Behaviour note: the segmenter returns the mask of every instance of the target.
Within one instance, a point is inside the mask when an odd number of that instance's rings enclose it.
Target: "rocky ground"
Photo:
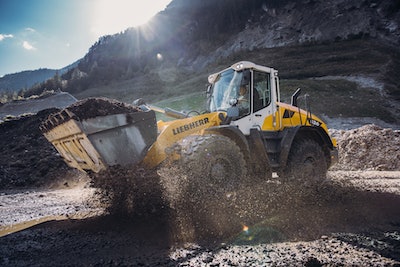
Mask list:
[[[350,130],[335,130],[331,133],[338,138],[340,153],[340,162],[329,171],[327,181],[322,186],[302,189],[294,185],[283,185],[275,178],[248,186],[223,196],[214,196],[226,200],[227,206],[219,207],[213,206],[213,200],[206,200],[198,205],[204,216],[194,218],[171,209],[166,205],[158,205],[156,209],[141,214],[133,213],[128,215],[110,214],[96,190],[89,186],[88,177],[69,170],[65,168],[56,153],[48,146],[35,127],[48,115],[44,112],[0,124],[1,144],[10,153],[2,153],[0,159],[0,266],[7,266],[400,266],[400,134],[396,130],[369,125]],[[228,228],[227,232],[215,238],[202,235],[202,232],[217,232]],[[60,165],[55,169],[49,162],[53,161]]]
[[[399,266],[400,259],[400,171],[329,171],[330,182],[318,190],[299,192],[271,181],[251,188],[251,194],[243,191],[237,199],[241,204],[235,207],[235,216],[229,218],[222,216],[221,221],[237,228],[234,234],[217,239],[201,239],[178,243],[174,235],[177,230],[176,217],[166,208],[145,216],[133,215],[126,217],[107,215],[97,202],[93,189],[81,186],[70,189],[4,191],[0,197],[1,236],[0,241],[0,265],[5,266],[198,266]],[[237,225],[230,223],[230,219],[241,223]]]

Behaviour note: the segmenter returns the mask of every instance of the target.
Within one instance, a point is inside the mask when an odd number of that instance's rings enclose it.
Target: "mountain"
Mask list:
[[[57,74],[61,75],[65,73],[69,70],[75,68],[78,64],[79,61],[77,61],[63,68],[58,70],[54,69],[40,68],[42,69],[24,71],[16,73],[4,75],[4,76],[0,78],[0,92],[8,92],[19,91],[23,89],[29,89],[34,85],[45,81],[53,77]]]
[[[27,89],[31,88],[35,84],[44,81],[52,77],[56,74],[57,70],[49,69],[43,68],[45,69],[32,70],[19,72],[17,73],[4,75],[0,80],[0,92],[7,92],[18,91],[22,89]]]
[[[181,70],[200,71],[221,61],[230,62],[229,58],[244,52],[280,47],[308,45],[351,40],[372,40],[393,47],[400,43],[400,31],[398,26],[400,22],[399,1],[382,0],[378,1],[337,0],[333,1],[301,0],[272,1],[258,0],[197,0],[193,1],[175,0],[164,11],[160,13],[147,25],[135,28],[131,28],[120,34],[102,37],[90,49],[78,66],[79,71],[84,73],[85,84],[69,89],[78,91],[109,83],[113,80],[127,80],[157,69],[162,71],[168,68],[180,68]],[[163,58],[162,63],[155,57],[160,53]],[[72,71],[66,78],[70,80],[73,75]]]
[[[62,89],[80,98],[91,96],[106,96],[128,101],[141,97],[153,102],[174,96],[202,91],[207,80],[207,75],[240,60],[247,60],[278,69],[281,77],[283,95],[288,95],[296,83],[308,88],[319,97],[337,101],[330,104],[330,110],[318,100],[316,104],[317,111],[329,116],[377,116],[387,121],[396,121],[400,100],[400,82],[397,77],[400,72],[400,0],[244,0],[173,0],[166,9],[158,14],[146,25],[128,29],[121,33],[101,37],[75,67],[61,76]],[[346,107],[341,106],[345,99]]]

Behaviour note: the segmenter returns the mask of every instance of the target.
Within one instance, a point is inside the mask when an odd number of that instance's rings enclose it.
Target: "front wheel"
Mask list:
[[[302,140],[296,140],[293,144],[289,156],[286,168],[281,172],[281,176],[283,176],[283,180],[291,182],[298,182],[304,184],[322,183],[326,179],[326,175],[328,167],[327,161],[324,153],[320,144],[313,140],[309,139],[304,139]]]
[[[191,186],[198,190],[212,192],[224,192],[234,190],[240,185],[247,173],[246,165],[243,154],[240,149],[233,140],[225,136],[212,135],[194,136],[190,136],[182,141],[182,164],[191,179]]]
[[[169,195],[169,201],[174,213],[174,217],[178,238],[186,242],[210,238],[217,239],[230,236],[240,231],[242,218],[236,214],[236,209],[234,203],[235,192],[240,186],[247,173],[246,164],[243,154],[238,146],[234,141],[225,136],[209,134],[211,135],[198,135],[188,136],[180,142],[181,148],[181,158],[179,166],[175,167],[180,171],[171,176],[180,176],[176,181],[178,194]],[[169,177],[166,183],[171,183],[173,177]]]

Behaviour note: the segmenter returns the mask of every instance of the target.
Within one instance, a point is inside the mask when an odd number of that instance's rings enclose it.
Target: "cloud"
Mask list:
[[[7,38],[11,38],[15,37],[11,34],[0,34],[0,41],[2,41]]]
[[[36,32],[36,30],[32,28],[28,27],[24,29],[27,31],[30,32]]]
[[[29,50],[35,50],[37,49],[28,42],[29,41],[24,41],[22,46],[23,46],[24,49]]]

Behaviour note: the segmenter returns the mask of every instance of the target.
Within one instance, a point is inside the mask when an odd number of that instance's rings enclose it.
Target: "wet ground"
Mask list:
[[[399,266],[400,259],[400,172],[358,171],[330,171],[330,181],[322,188],[299,191],[292,187],[282,185],[273,180],[237,191],[234,196],[229,196],[233,204],[230,218],[219,218],[233,225],[238,222],[236,233],[217,239],[194,239],[190,242],[178,242],[175,235],[178,231],[176,214],[165,208],[146,215],[132,215],[128,217],[113,216],[105,214],[92,189],[81,185],[71,189],[11,191],[3,191],[0,196],[1,237],[0,242],[0,266],[194,266],[302,266],[309,264],[318,264],[310,266]]]

